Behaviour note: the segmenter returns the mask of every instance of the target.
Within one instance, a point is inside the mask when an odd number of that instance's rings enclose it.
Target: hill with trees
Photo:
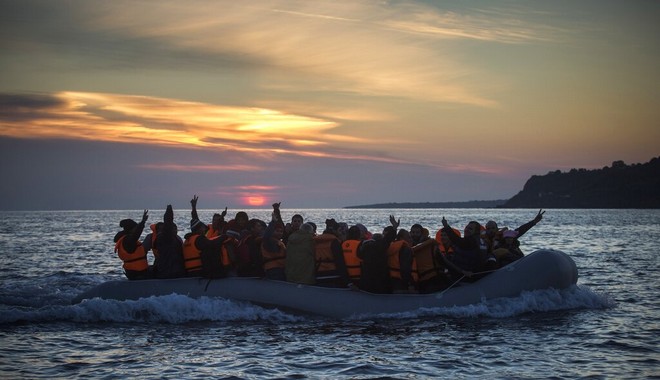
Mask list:
[[[627,165],[622,161],[613,161],[612,166],[594,170],[580,169],[573,169],[567,172],[554,171],[542,176],[534,175],[526,183],[520,192],[499,207],[504,208],[660,208],[660,157],[655,157],[647,163]]]
[[[660,157],[655,157],[647,163],[627,165],[622,161],[613,161],[612,166],[594,170],[580,169],[572,169],[568,172],[552,171],[545,175],[534,175],[525,183],[523,190],[508,200],[453,202],[424,202],[386,203],[345,207],[349,208],[379,208],[390,209],[415,208],[579,208],[660,208]]]

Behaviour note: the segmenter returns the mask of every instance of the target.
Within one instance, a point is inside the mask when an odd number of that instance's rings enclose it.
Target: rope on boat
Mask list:
[[[439,293],[440,297],[441,296],[447,291],[454,287],[456,285],[466,277],[466,275],[462,275],[460,278],[453,283],[447,288],[440,292]],[[485,274],[494,272],[500,269],[496,269],[492,270],[484,271],[472,273],[471,276]]]

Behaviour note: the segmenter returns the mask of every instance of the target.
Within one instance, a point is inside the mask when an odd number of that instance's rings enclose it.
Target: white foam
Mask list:
[[[226,321],[245,320],[250,321],[265,320],[277,323],[297,322],[305,317],[289,314],[276,309],[267,309],[244,302],[237,302],[224,299],[204,297],[197,299],[175,294],[166,296],[151,297],[133,301],[129,300],[125,301],[94,299],[84,301],[76,305],[48,305],[33,309],[22,307],[4,308],[0,314],[0,323],[66,321],[86,323],[103,322],[150,322],[179,324],[194,321]],[[611,299],[604,295],[597,294],[587,287],[577,285],[561,291],[551,289],[526,292],[515,298],[505,298],[485,301],[472,305],[456,307],[422,309],[405,313],[382,315],[359,316],[354,319],[387,318],[410,318],[436,316],[461,317],[482,317],[505,318],[525,313],[577,309],[607,308],[613,306]]]

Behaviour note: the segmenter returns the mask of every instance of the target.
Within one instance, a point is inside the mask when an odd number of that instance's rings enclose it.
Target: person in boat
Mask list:
[[[207,225],[207,230],[206,234],[207,238],[211,238],[220,236],[224,231],[226,227],[226,223],[224,219],[227,213],[227,209],[226,207],[222,213],[214,213],[212,218],[212,222]],[[191,216],[191,220],[200,220],[198,215],[196,206],[199,198],[196,194],[190,202],[192,207]]]
[[[423,241],[427,238],[428,238],[428,233],[425,237],[424,234],[424,229],[421,224],[417,223],[412,225],[409,232],[410,234],[411,241],[411,245],[413,246],[417,245]]]
[[[359,227],[356,225],[350,227],[347,232],[345,240],[341,244],[344,260],[346,267],[349,280],[356,287],[360,288],[360,284],[362,261],[358,255],[363,239],[364,234]]]
[[[185,270],[183,254],[183,240],[177,235],[178,230],[177,226],[174,222],[173,210],[171,205],[167,205],[165,213],[163,217],[163,222],[150,225],[151,233],[146,236],[143,243],[146,252],[153,251],[154,259],[153,269],[154,277],[163,279],[172,278],[185,277]]]
[[[238,276],[247,277],[263,277],[264,275],[261,253],[261,245],[266,224],[260,219],[253,218],[248,223],[248,229],[250,233],[239,242],[237,249],[237,272]]]
[[[322,234],[314,237],[314,247],[316,266],[316,284],[320,286],[335,287],[345,287],[349,285],[349,281],[340,241],[337,236],[338,223],[333,219],[326,219],[325,223],[326,227]]]
[[[373,234],[372,239],[364,240],[358,251],[358,256],[362,261],[360,283],[360,289],[367,292],[378,294],[387,294],[392,292],[390,281],[389,269],[387,252],[390,245],[396,237],[396,228],[392,226],[388,226],[383,229],[382,234],[379,233]]]
[[[504,244],[504,232],[508,230],[506,227],[499,229],[497,223],[491,220],[486,223],[486,231],[485,238],[489,247],[490,251],[494,251]],[[540,209],[535,217],[531,220],[515,229],[516,233],[516,239],[520,238],[523,235],[541,221],[545,212],[544,210]]]
[[[286,247],[281,240],[284,232],[284,224],[281,217],[280,210],[280,202],[272,204],[273,210],[272,217],[264,233],[261,246],[261,251],[264,274],[265,278],[275,280],[286,281],[285,267],[286,253]]]
[[[308,223],[304,223],[290,235],[286,247],[285,271],[286,277],[286,281],[295,283],[312,285],[316,283],[316,269],[314,233],[313,227]]]
[[[355,225],[360,231],[361,235],[360,240],[364,241],[365,240],[369,240],[373,238],[373,235],[363,224],[359,223],[355,224]]]
[[[115,246],[115,251],[123,262],[123,267],[125,275],[129,280],[140,280],[152,278],[152,270],[148,263],[147,252],[139,239],[144,229],[148,216],[148,210],[144,210],[141,221],[138,223],[131,219],[124,219],[120,221],[120,227],[123,229],[117,233],[114,238]]]
[[[519,247],[519,242],[517,238],[518,232],[514,230],[508,230],[503,232],[503,239],[498,248],[493,251],[494,256],[497,258],[499,266],[502,267],[507,265],[524,257],[523,253]]]
[[[221,255],[221,260],[225,276],[230,277],[234,277],[238,276],[237,270],[238,266],[237,251],[241,236],[238,232],[229,229],[226,233],[220,236],[222,240]]]
[[[291,217],[291,222],[286,224],[285,227],[284,235],[282,239],[282,240],[286,246],[287,245],[289,236],[295,232],[296,231],[298,231],[304,222],[304,218],[300,214],[296,214]]]
[[[454,246],[448,236],[446,231],[439,229],[436,235],[435,239],[438,244],[439,252],[444,256],[451,258],[454,253]],[[452,230],[455,235],[461,237],[460,230],[453,228]]]
[[[445,267],[436,241],[422,235],[419,242],[412,247],[413,257],[413,274],[416,274],[418,291],[423,294],[436,292],[446,288],[449,284],[449,280],[445,272]]]
[[[192,219],[190,224],[191,232],[185,235],[183,247],[184,261],[187,277],[203,277],[216,278],[225,277],[226,273],[222,257],[222,245],[223,241],[220,237],[207,238],[208,226],[198,219]]]
[[[235,218],[231,220],[226,224],[224,232],[228,230],[237,231],[240,235],[240,239],[246,236],[250,233],[247,225],[249,221],[249,215],[244,211],[240,211],[235,214]]]
[[[338,238],[340,242],[342,242],[346,240],[349,227],[347,223],[343,222],[338,222],[337,225],[336,234],[337,232],[337,238]]]
[[[475,221],[470,221],[464,230],[464,236],[460,237],[455,234],[445,218],[443,216],[442,220],[443,230],[454,246],[455,250],[451,262],[462,270],[469,273],[468,279],[472,281],[476,280],[497,267],[497,261],[493,255],[488,252],[486,244],[481,238],[481,225]]]
[[[411,248],[412,240],[408,231],[404,229],[400,229],[397,234],[395,241],[390,244],[387,252],[391,286],[393,293],[412,293],[416,292],[415,283],[413,275],[413,252]]]

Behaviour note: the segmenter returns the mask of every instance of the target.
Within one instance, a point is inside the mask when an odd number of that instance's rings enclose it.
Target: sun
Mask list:
[[[243,197],[244,204],[245,203],[250,206],[261,206],[265,204],[265,198],[264,196],[256,195],[251,195],[253,196],[249,196]]]

